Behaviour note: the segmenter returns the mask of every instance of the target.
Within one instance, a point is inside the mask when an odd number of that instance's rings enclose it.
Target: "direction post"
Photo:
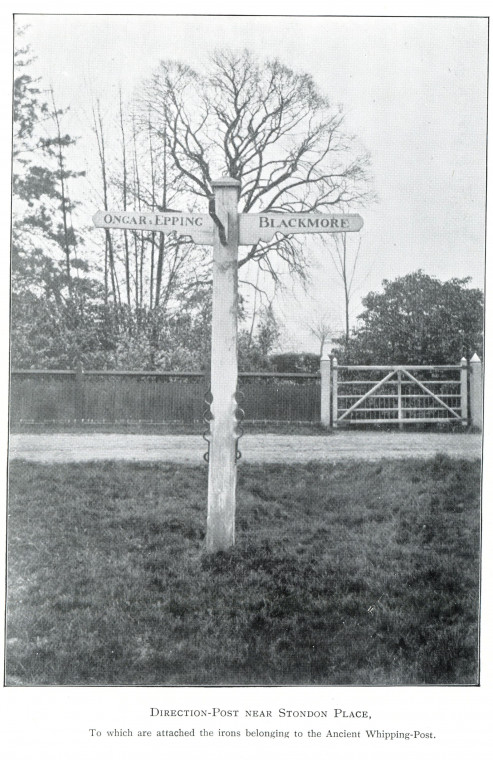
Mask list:
[[[240,181],[226,176],[212,183],[214,194],[210,204],[208,215],[165,210],[161,212],[99,211],[93,217],[95,226],[110,229],[137,229],[173,233],[198,244],[213,245],[213,291],[211,357],[211,407],[206,548],[208,552],[225,551],[234,544],[235,536],[237,433],[236,402],[238,372],[237,351],[238,265],[238,246],[270,241],[276,235],[339,233],[360,231],[364,221],[358,214],[280,213],[238,214]]]
[[[215,201],[215,213],[226,234],[221,235],[221,228],[216,224],[214,228],[213,259],[213,290],[211,356],[211,376],[212,414],[209,459],[206,549],[210,552],[229,549],[235,541],[236,461],[236,436],[237,346],[238,267],[238,238],[239,234],[238,211],[239,181],[231,178],[224,178],[213,182]]]

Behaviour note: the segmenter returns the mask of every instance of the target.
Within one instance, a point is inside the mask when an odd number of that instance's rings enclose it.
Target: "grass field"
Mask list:
[[[209,556],[204,553],[207,468],[170,465],[112,463],[40,465],[14,461],[10,468],[9,523],[9,580],[6,681],[9,685],[72,684],[248,684],[252,685],[321,684],[472,684],[478,681],[478,637],[480,464],[440,457],[430,460],[330,463],[299,465],[239,465],[237,543],[232,551]]]

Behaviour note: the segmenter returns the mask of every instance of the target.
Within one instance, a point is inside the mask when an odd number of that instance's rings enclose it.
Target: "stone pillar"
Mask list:
[[[483,389],[482,366],[481,361],[475,352],[470,361],[470,401],[471,427],[478,429],[482,429],[483,425]]]
[[[332,376],[331,380],[332,386],[332,426],[337,429],[338,421],[337,423],[338,415],[338,361],[335,355],[332,362]]]
[[[82,363],[79,359],[76,364],[75,375],[75,385],[74,402],[75,420],[77,424],[82,423],[84,415],[84,372]]]
[[[234,543],[235,535],[236,480],[236,421],[235,417],[238,368],[237,363],[238,249],[238,211],[239,181],[231,178],[223,178],[213,183],[215,198],[215,213],[224,226],[226,238],[222,242],[218,226],[214,226],[213,261],[213,291],[211,357],[211,373],[212,413],[208,484],[208,506],[206,548],[209,552],[229,549]]]
[[[326,355],[321,358],[320,364],[321,384],[321,424],[324,426],[329,427],[331,423],[331,380],[332,360],[330,355]]]

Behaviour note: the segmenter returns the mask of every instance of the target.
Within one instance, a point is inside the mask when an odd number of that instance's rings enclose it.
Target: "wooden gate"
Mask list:
[[[371,424],[397,424],[401,429],[405,424],[442,423],[468,424],[468,367],[465,361],[459,365],[423,366],[403,366],[399,365],[361,366],[339,365],[334,358],[332,365],[332,423],[334,427],[350,424],[366,425]]]

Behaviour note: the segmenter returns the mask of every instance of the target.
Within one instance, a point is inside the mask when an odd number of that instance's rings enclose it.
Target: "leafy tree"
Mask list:
[[[105,369],[116,347],[117,333],[115,329],[113,312],[101,303],[100,294],[96,292],[96,297],[91,285],[90,291],[84,295],[80,287],[76,299],[58,302],[54,299],[38,295],[30,291],[12,294],[11,305],[12,328],[11,335],[11,353],[13,366],[19,369],[42,368],[65,369],[73,369],[78,361],[82,360],[86,367],[92,369]]]
[[[370,292],[362,301],[365,310],[358,316],[359,324],[353,332],[345,350],[338,351],[339,357],[348,362],[366,364],[441,364],[458,363],[464,355],[467,359],[475,352],[482,354],[483,316],[484,301],[482,290],[468,287],[471,278],[453,279],[443,282],[419,270],[394,280],[383,280],[383,292]]]
[[[193,371],[207,370],[210,362],[210,343],[212,308],[212,292],[210,286],[204,286],[191,292],[188,298],[174,311],[156,307],[142,311],[137,322],[133,310],[124,309],[125,315],[120,315],[119,322],[122,326],[113,347],[107,352],[107,368],[123,368],[139,370],[170,370]],[[264,371],[270,369],[269,354],[277,345],[279,330],[271,307],[261,312],[257,328],[252,336],[247,329],[240,329],[238,342],[239,354],[239,368],[243,371]],[[240,299],[240,316],[244,310]]]
[[[84,174],[68,167],[67,154],[76,141],[62,130],[63,111],[57,107],[53,90],[43,91],[38,81],[31,76],[29,66],[31,62],[29,47],[19,45],[15,51],[15,63],[13,108],[14,122],[13,148],[12,303],[12,359],[15,366],[70,366],[87,351],[92,351],[94,365],[101,364],[101,352],[108,341],[108,314],[100,309],[102,301],[100,284],[89,275],[89,266],[81,255],[82,239],[75,229],[72,220],[75,205],[70,198],[68,183]],[[17,31],[17,39],[21,40],[24,30]],[[98,337],[102,322],[106,326]]]
[[[67,181],[85,174],[68,168],[66,152],[77,141],[62,131],[62,119],[64,111],[57,108],[53,91],[44,94],[29,72],[29,47],[18,47],[15,52],[15,66],[13,107],[14,123],[13,150],[13,230],[12,255],[13,288],[37,289],[44,286],[61,294],[64,288],[72,291],[72,269],[83,271],[88,267],[78,256],[79,238],[72,225],[72,213],[75,207],[69,196]],[[49,103],[43,98],[49,93]],[[22,28],[17,35],[24,34]]]

